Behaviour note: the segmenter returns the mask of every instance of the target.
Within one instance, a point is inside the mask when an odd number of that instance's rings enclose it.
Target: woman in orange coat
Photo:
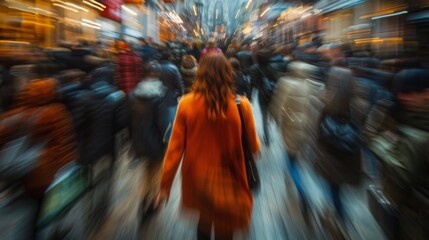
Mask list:
[[[202,59],[198,69],[193,91],[182,98],[179,104],[171,138],[164,160],[161,183],[161,190],[158,200],[168,199],[173,181],[183,156],[182,169],[182,199],[184,209],[197,210],[200,214],[198,229],[198,239],[210,239],[210,233],[213,224],[216,239],[232,239],[235,230],[243,230],[249,227],[252,209],[253,198],[247,182],[241,135],[242,129],[239,112],[235,102],[235,96],[233,88],[233,70],[226,58],[220,54],[211,54]],[[250,148],[253,153],[259,152],[260,144],[256,131],[250,103],[245,97],[240,97]]]

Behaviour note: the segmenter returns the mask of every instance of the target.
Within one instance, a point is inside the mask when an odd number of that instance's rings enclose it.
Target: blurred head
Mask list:
[[[146,75],[147,78],[154,79],[159,79],[159,78],[161,74],[161,70],[160,66],[158,62],[154,61],[155,62],[151,62],[145,70],[144,68],[145,72],[142,74]]]
[[[195,83],[194,84],[194,92],[201,94],[206,102],[206,106],[209,118],[225,117],[225,112],[228,107],[228,98],[234,93],[233,88],[233,70],[230,64],[223,54],[211,54],[202,59],[199,64]]]
[[[217,45],[215,39],[209,39],[206,45],[207,48],[215,48]]]
[[[257,52],[256,55],[258,63],[259,64],[264,66],[265,65],[269,64],[271,57],[272,59],[273,53],[272,49],[265,48],[267,49],[262,49]]]
[[[229,58],[229,61],[234,70],[239,71],[241,70],[240,61],[239,63],[238,59],[234,58]]]
[[[407,110],[414,111],[424,110],[428,109],[429,105],[429,70],[421,69],[409,69],[401,71],[395,76],[394,83],[394,89],[397,98],[403,108]]]
[[[182,58],[182,62],[181,66],[185,68],[185,69],[189,69],[193,68],[197,66],[197,61],[194,56],[190,55],[184,55]]]
[[[171,53],[169,49],[166,45],[161,45],[159,48],[158,53],[159,51],[159,56],[160,60],[169,61],[171,56]]]
[[[258,51],[260,49],[259,44],[258,42],[252,42],[250,45],[250,50],[253,51]]]

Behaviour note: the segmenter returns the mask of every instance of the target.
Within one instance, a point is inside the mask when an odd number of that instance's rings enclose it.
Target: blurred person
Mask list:
[[[70,116],[66,108],[63,104],[57,102],[56,94],[57,81],[50,79],[36,79],[16,87],[17,93],[14,102],[8,111],[4,112],[0,117],[0,148],[2,149],[8,143],[14,140],[15,135],[24,131],[31,139],[33,143],[45,143],[36,161],[36,165],[29,170],[29,172],[21,173],[23,177],[15,176],[18,179],[23,179],[17,184],[22,184],[25,190],[23,198],[36,200],[38,206],[35,212],[26,217],[32,218],[31,234],[35,234],[38,212],[41,205],[44,193],[47,188],[53,181],[58,171],[70,162],[78,159],[78,155],[73,126]],[[20,231],[25,231],[28,229],[20,229]],[[30,239],[36,239],[34,235]]]
[[[185,94],[191,92],[196,76],[198,65],[196,59],[191,55],[184,55],[182,58],[182,63],[180,69],[181,75],[184,82],[185,88]]]
[[[139,40],[140,44],[140,51],[139,49],[140,56],[143,62],[143,64],[147,64],[151,62],[152,61],[156,60],[158,53],[156,49],[153,45],[151,38],[150,38],[149,37],[147,42],[144,38],[142,38]]]
[[[214,53],[222,54],[223,53],[221,49],[217,47],[216,41],[213,39],[209,39],[206,45],[206,48],[202,50],[200,58],[201,59],[207,55]]]
[[[166,126],[164,118],[169,116],[166,113],[166,109],[163,103],[165,101],[167,89],[159,79],[159,66],[152,64],[148,77],[142,80],[128,97],[128,104],[130,111],[130,118],[129,131],[131,135],[132,148],[137,160],[142,161],[144,170],[142,182],[142,200],[140,210],[143,218],[155,210],[155,201],[158,191],[159,193],[160,178],[164,155],[168,140],[166,136],[169,126]]]
[[[397,239],[426,239],[429,233],[427,228],[429,221],[429,184],[428,180],[429,166],[428,156],[429,132],[429,71],[425,69],[410,69],[397,72],[394,81],[394,91],[398,106],[394,112],[384,101],[378,104],[378,112],[372,111],[369,117],[375,117],[379,124],[371,125],[372,130],[376,130],[370,139],[369,147],[380,161],[381,183],[381,189],[390,200],[396,209],[399,222],[397,226],[390,226],[397,231]]]
[[[197,239],[210,239],[212,225],[214,225],[215,239],[232,239],[234,231],[248,229],[252,211],[253,199],[252,194],[248,186],[241,141],[243,130],[248,132],[250,149],[254,153],[259,152],[260,146],[255,127],[250,102],[244,97],[238,98],[242,107],[244,120],[246,128],[242,129],[240,117],[236,104],[236,97],[233,90],[233,70],[225,57],[220,54],[211,54],[202,59],[199,67],[193,92],[181,99],[173,130],[173,134],[164,159],[161,182],[161,190],[157,202],[168,199],[175,176],[181,162],[182,162],[182,184],[183,208],[200,212],[197,234]],[[210,91],[210,89],[221,89],[218,91]]]
[[[307,142],[307,129],[309,120],[307,114],[307,102],[312,90],[308,80],[315,80],[319,71],[317,67],[303,62],[296,61],[289,64],[288,69],[288,74],[278,80],[277,87],[269,107],[271,114],[282,130],[283,142],[289,158],[288,167],[293,181],[297,189],[304,214],[308,214],[308,201],[301,178],[300,174],[297,167],[298,158],[302,156],[304,148]]]
[[[236,56],[240,49],[240,46],[237,41],[232,41],[229,45],[226,51],[225,52],[225,56],[228,58],[236,58]]]
[[[185,91],[185,87],[179,71],[178,67],[170,61],[171,53],[169,49],[164,45],[160,50],[160,59],[159,63],[160,79],[163,83],[163,85],[167,88],[165,101],[163,103],[167,110],[168,117],[164,118],[167,123],[167,125],[171,125],[166,138],[169,139],[171,134],[171,128],[173,124],[175,117],[178,104],[178,99],[184,95]]]
[[[251,48],[250,50],[250,45],[246,44],[245,44],[239,52],[237,52],[236,56],[240,63],[240,65],[244,74],[248,75],[249,73],[250,67],[255,63],[253,58],[252,55]]]
[[[251,87],[250,80],[245,76],[241,70],[240,64],[238,60],[235,58],[230,58],[229,61],[234,71],[234,84],[235,88],[234,88],[237,94],[242,96],[246,96],[249,100],[250,102],[251,96]]]
[[[122,41],[119,43],[118,64],[118,75],[117,84],[119,88],[127,94],[133,90],[137,85],[141,78],[142,61],[134,51],[130,48],[128,43]]]
[[[322,111],[319,119],[318,132],[319,130],[317,155],[314,164],[316,171],[328,182],[331,201],[340,223],[344,223],[347,219],[340,192],[342,185],[357,185],[361,182],[362,174],[360,152],[361,144],[359,140],[360,134],[359,129],[354,125],[355,121],[353,114],[351,114],[352,84],[353,78],[350,70],[338,67],[335,67],[330,70],[328,79],[327,80],[325,96],[323,99],[325,106]]]
[[[271,64],[270,60],[272,56],[272,51],[268,49],[263,49],[257,52],[257,64],[253,65],[250,70],[250,73],[252,88],[256,88],[258,91],[258,98],[262,116],[264,133],[264,143],[268,145],[270,144],[270,138],[268,126],[268,107],[277,81],[279,76],[277,75],[275,70]]]
[[[318,52],[317,54],[317,49],[313,42],[307,42],[305,43],[300,45],[293,51],[294,59],[297,60],[315,65],[319,62],[320,58]]]
[[[199,62],[201,54],[201,50],[198,46],[197,42],[195,41],[193,42],[192,43],[192,47],[188,52],[188,54],[192,55],[197,61],[198,62]]]

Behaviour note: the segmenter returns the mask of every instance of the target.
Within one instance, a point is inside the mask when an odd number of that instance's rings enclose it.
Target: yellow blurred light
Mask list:
[[[89,0],[96,5],[97,5],[103,8],[106,8],[106,6],[101,3],[94,0]]]
[[[96,26],[83,22],[81,22],[81,25],[96,29],[100,29],[100,27]]]
[[[30,44],[29,42],[19,41],[14,41],[4,40],[0,40],[0,43],[4,43],[17,44]]]
[[[64,4],[53,3],[54,6],[62,7],[62,8],[72,11],[76,13],[80,12],[79,11],[73,8],[63,5]]]
[[[95,5],[94,4],[87,1],[84,1],[82,2],[88,5],[101,11],[102,11],[104,10],[105,9],[99,6]]]
[[[100,26],[102,25],[98,23],[87,19],[82,19],[82,21],[87,23],[92,24],[96,26]]]
[[[85,12],[89,12],[90,11],[86,9],[75,4],[68,2],[65,3],[65,4],[72,7],[76,8]]]
[[[193,5],[194,15],[197,16],[197,13],[195,5]]]
[[[270,9],[270,7],[269,7],[263,11],[260,16],[261,17],[263,17]]]
[[[246,9],[248,9],[250,5],[250,4],[252,1],[253,0],[249,0],[246,6]]]

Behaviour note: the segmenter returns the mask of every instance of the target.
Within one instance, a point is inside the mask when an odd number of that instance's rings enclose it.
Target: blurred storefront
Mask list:
[[[58,14],[53,7],[50,2],[40,1],[3,1],[0,7],[0,37],[3,42],[16,42],[26,44],[36,44],[42,46],[50,46],[55,41],[56,35],[56,31],[58,27]]]

